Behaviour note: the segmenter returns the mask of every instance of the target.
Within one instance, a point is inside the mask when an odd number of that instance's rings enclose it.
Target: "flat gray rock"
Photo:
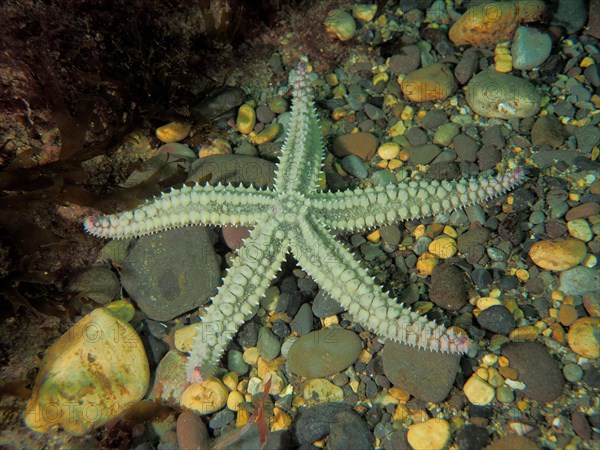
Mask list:
[[[219,259],[213,248],[214,233],[204,227],[189,227],[187,228],[175,229],[140,238],[132,248],[124,261],[121,271],[121,283],[131,297],[145,314],[152,319],[160,321],[168,320],[199,307],[207,302],[215,294],[221,278],[221,273]]]

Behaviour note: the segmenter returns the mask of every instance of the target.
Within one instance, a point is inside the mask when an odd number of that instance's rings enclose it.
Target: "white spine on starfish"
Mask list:
[[[428,180],[412,181],[407,184],[371,188],[352,191],[356,194],[350,197],[344,192],[331,193],[327,192],[310,194],[308,198],[314,208],[320,210],[317,215],[324,217],[325,224],[335,230],[342,232],[368,227],[388,225],[403,220],[410,220],[442,213],[446,213],[478,203],[481,203],[508,192],[524,180],[524,172],[521,168],[501,175],[483,175],[476,178],[447,181]]]
[[[218,293],[212,300],[212,304],[206,309],[206,313],[197,324],[197,331],[187,364],[186,371],[188,380],[194,382],[199,374],[204,378],[212,375],[228,344],[237,332],[241,324],[248,320],[256,313],[260,300],[271,283],[287,251],[287,247],[284,243],[276,221],[259,223],[239,251],[230,268]]]
[[[361,266],[354,256],[339,243],[313,219],[307,218],[304,225],[300,226],[296,237],[291,240],[290,246],[294,255],[300,264],[315,281],[347,310],[363,326],[383,338],[437,352],[462,353],[467,352],[469,345],[468,338],[422,317],[417,313],[397,303],[386,294],[381,289]]]
[[[251,225],[257,223],[275,202],[274,193],[270,191],[252,190],[243,187],[202,185],[197,184],[193,187],[185,186],[160,195],[133,210],[104,216],[88,216],[83,224],[87,232],[98,237],[120,239],[143,236],[168,229],[192,225]]]

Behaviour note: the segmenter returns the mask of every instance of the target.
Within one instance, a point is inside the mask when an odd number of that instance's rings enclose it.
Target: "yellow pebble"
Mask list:
[[[393,414],[392,415],[392,420],[395,421],[402,422],[406,421],[410,417],[410,413],[406,405],[402,404],[398,404]]]
[[[270,430],[273,432],[287,429],[291,426],[292,420],[290,416],[281,409],[276,406],[273,410],[273,415],[270,421]]]
[[[225,406],[229,393],[225,385],[218,379],[214,378],[210,378],[200,383],[194,383],[187,387],[181,396],[180,402],[181,406],[201,415],[205,415],[219,410]]]
[[[487,380],[488,378],[488,373],[487,369],[480,367],[475,372],[477,376],[483,380]]]
[[[452,226],[446,225],[443,229],[443,233],[450,237],[455,239],[458,237],[458,233],[457,232]]]
[[[419,224],[413,231],[413,236],[418,239],[420,237],[424,236],[426,233],[426,229],[425,225],[421,224]]]
[[[233,391],[236,390],[239,380],[238,374],[235,372],[227,372],[223,377],[222,381],[229,389]]]
[[[432,254],[442,259],[447,259],[453,256],[457,253],[457,244],[455,240],[450,237],[441,237],[434,240],[429,244],[428,249]]]
[[[433,418],[421,423],[412,424],[409,428],[407,434],[407,439],[410,446],[416,450],[441,450],[445,448],[451,438],[450,424],[445,420],[437,418]]]
[[[175,122],[171,122],[156,129],[156,137],[161,141],[165,143],[177,142],[187,138],[191,130],[191,126],[189,123]]]
[[[419,259],[417,261],[416,266],[419,276],[424,277],[430,276],[434,268],[438,265],[439,261],[436,256],[428,252],[424,252],[424,253],[420,255]]]
[[[240,410],[240,403],[243,403],[245,400],[244,396],[239,392],[237,391],[231,391],[228,396],[227,401],[227,405],[228,409],[229,409],[236,412]]]
[[[334,73],[329,73],[325,75],[325,80],[329,86],[334,87],[338,85],[339,81],[337,75]]]
[[[389,79],[389,75],[388,74],[384,72],[380,72],[380,73],[375,74],[372,80],[372,85],[375,86],[380,83],[387,83]]]
[[[580,67],[585,68],[595,63],[594,59],[588,56],[585,56],[580,63]]]
[[[400,151],[400,147],[398,143],[394,142],[388,142],[379,146],[377,153],[383,160],[389,160],[393,159],[397,157]]]
[[[388,166],[388,161],[384,160],[380,160],[382,161],[377,162],[376,167],[380,169],[386,169]]]
[[[393,159],[389,161],[387,168],[392,171],[402,167],[403,163],[403,162],[397,159]]]
[[[502,303],[499,299],[491,297],[483,297],[479,299],[478,299],[476,303],[476,306],[482,311],[492,306],[499,305],[503,304]]]
[[[342,107],[337,107],[332,111],[331,116],[334,121],[338,121],[343,119],[347,117],[349,112],[348,110]]]
[[[251,416],[250,412],[244,408],[240,408],[238,412],[236,419],[236,428],[240,428],[247,424]]]
[[[398,122],[391,127],[390,126],[389,132],[389,136],[391,137],[395,137],[399,136],[404,135],[405,131],[406,131],[406,127],[402,121],[398,121]]]
[[[326,379],[321,378],[309,379],[304,383],[302,391],[304,399],[307,401],[315,401],[319,403],[328,402],[341,402],[344,398],[344,393],[341,387],[335,385]]]
[[[279,134],[280,130],[280,125],[277,123],[271,123],[264,128],[261,132],[255,135],[251,138],[253,144],[260,145],[275,140]]]
[[[404,121],[409,121],[413,119],[414,117],[414,108],[409,105],[406,105],[402,111],[400,118]]]
[[[530,276],[528,271],[524,269],[518,269],[515,274],[518,279],[522,282],[524,282],[524,283],[528,281]]]
[[[507,358],[504,356],[499,356],[498,359],[498,363],[499,367],[507,367],[509,366],[509,362]]]
[[[410,398],[410,394],[407,392],[401,389],[395,387],[391,387],[388,391],[390,395],[396,399],[401,402],[407,402]]]
[[[367,235],[366,239],[373,243],[377,243],[379,242],[381,237],[380,235],[380,231],[377,229]]]
[[[183,352],[190,352],[196,335],[198,331],[197,327],[193,323],[192,325],[188,325],[178,329],[174,333],[174,341],[175,347],[179,350]]]
[[[259,356],[259,349],[256,347],[251,347],[247,349],[246,349],[243,354],[243,359],[247,364],[254,365],[257,363]]]
[[[520,327],[510,332],[508,336],[510,340],[519,342],[528,341],[535,341],[537,337],[540,333],[540,329],[531,325]]]
[[[254,128],[256,121],[256,113],[254,109],[250,104],[247,103],[240,106],[237,116],[236,121],[236,125],[241,134],[248,134],[252,132]]]
[[[331,326],[335,324],[339,324],[339,320],[337,316],[335,315],[331,316],[329,316],[322,319],[321,320],[324,328],[325,327],[326,328]]]
[[[498,362],[498,356],[494,354],[490,353],[487,354],[482,357],[482,360],[486,365],[491,366],[492,366]]]
[[[495,398],[495,389],[474,373],[463,386],[463,391],[470,402],[475,405],[483,406],[488,404]]]

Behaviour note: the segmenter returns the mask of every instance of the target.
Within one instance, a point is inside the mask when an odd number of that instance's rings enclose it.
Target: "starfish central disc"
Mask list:
[[[279,196],[277,204],[274,209],[275,218],[280,221],[289,224],[297,223],[307,216],[311,202],[305,197],[300,194],[294,193]]]

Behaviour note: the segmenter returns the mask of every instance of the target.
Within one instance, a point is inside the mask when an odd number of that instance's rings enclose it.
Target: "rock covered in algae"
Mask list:
[[[149,367],[143,345],[139,337],[130,325],[109,312],[106,308],[99,308],[86,315],[55,342],[47,351],[35,381],[32,396],[26,407],[25,422],[30,429],[40,432],[47,432],[60,426],[73,435],[82,435],[118,416],[129,407],[143,398],[149,384]]]

